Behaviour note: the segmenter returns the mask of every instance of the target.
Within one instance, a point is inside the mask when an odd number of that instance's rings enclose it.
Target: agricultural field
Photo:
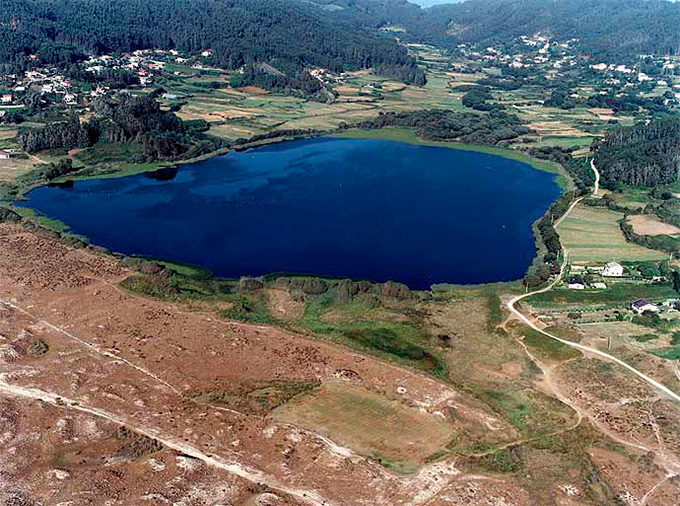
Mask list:
[[[612,261],[628,261],[659,260],[667,257],[663,253],[652,250],[627,242],[620,228],[618,221],[623,218],[623,214],[600,208],[593,208],[580,204],[558,225],[557,229],[564,246],[569,251],[569,261],[579,263],[604,263]]]

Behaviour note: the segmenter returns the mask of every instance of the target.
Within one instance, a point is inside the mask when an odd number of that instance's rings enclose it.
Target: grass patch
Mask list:
[[[231,301],[234,304],[228,309],[221,311],[221,314],[224,318],[258,324],[274,324],[278,322],[270,316],[265,293],[260,293],[242,294],[237,294],[235,298]]]
[[[334,294],[327,292],[307,300],[304,313],[299,323],[305,330],[328,336],[346,346],[376,354],[425,371],[441,378],[447,378],[447,371],[444,361],[426,345],[426,333],[410,318],[379,308],[379,300],[370,296],[358,297],[346,303],[334,301]]]
[[[499,327],[503,321],[502,302],[497,292],[490,290],[486,293],[488,312],[487,330],[491,333],[502,333],[503,331]]]
[[[560,304],[623,304],[627,305],[638,299],[659,300],[676,297],[677,293],[670,284],[653,284],[616,282],[610,285],[609,289],[602,291],[570,290],[553,290],[532,296],[526,300],[528,304],[538,306]]]
[[[182,301],[186,300],[233,301],[236,295],[235,290],[235,282],[215,278],[203,279],[176,273],[167,276],[133,274],[120,283],[121,287],[132,292],[161,299]]]
[[[453,434],[452,428],[436,416],[388,399],[369,390],[339,382],[331,381],[309,395],[297,398],[274,411],[273,416],[282,421],[308,428],[329,438],[361,455],[373,458],[386,467],[401,473],[410,473],[416,470],[428,457],[445,448]]]
[[[203,280],[209,280],[212,276],[212,272],[208,269],[199,265],[162,260],[149,257],[139,257],[147,260],[152,261],[169,269],[180,275],[185,277]]]
[[[563,343],[544,335],[537,331],[528,327],[522,327],[521,331],[524,337],[524,343],[537,353],[541,358],[557,361],[561,361],[582,356],[579,351]]]
[[[34,223],[43,228],[56,232],[61,233],[68,230],[68,226],[64,223],[58,220],[42,215],[30,208],[18,206],[11,206],[11,210],[17,213],[26,219]]]
[[[677,331],[673,333],[673,334],[670,341],[670,344],[675,346],[680,345],[680,331]]]
[[[513,473],[518,471],[523,467],[523,463],[519,453],[516,449],[507,449],[501,450],[480,458],[476,460],[477,466],[486,472],[493,473]]]
[[[644,343],[658,339],[659,337],[658,335],[651,333],[641,335],[632,337],[635,341],[640,343]]]
[[[666,320],[665,320],[655,313],[646,313],[648,314],[637,315],[633,316],[631,322],[638,325],[654,329],[665,329],[668,327],[674,325]]]
[[[668,347],[655,349],[649,351],[654,355],[669,360],[680,360],[680,346],[676,347]]]
[[[239,380],[220,386],[219,388],[192,392],[188,395],[194,402],[224,406],[243,413],[257,415],[265,415],[297,396],[309,394],[320,386],[320,381],[288,381],[284,380],[258,381]]]
[[[623,218],[623,214],[606,209],[577,205],[567,217],[558,225],[557,230],[564,246],[569,252],[569,259],[573,262],[587,262],[604,263],[614,260],[625,261],[648,260],[662,260],[667,256],[657,251],[651,250],[635,244],[627,242],[620,228],[619,220]]]

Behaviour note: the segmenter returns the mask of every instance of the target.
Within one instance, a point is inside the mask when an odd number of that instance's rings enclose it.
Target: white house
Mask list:
[[[570,289],[579,290],[583,290],[585,289],[585,285],[581,283],[576,283],[570,283],[566,286]]]
[[[607,285],[605,283],[601,282],[596,282],[591,284],[591,286],[596,289],[606,289],[607,287]]]
[[[659,313],[659,308],[655,305],[650,303],[645,300],[637,300],[631,304],[631,309],[639,314],[644,314],[642,313],[648,312]]]
[[[12,156],[11,155],[8,151],[2,150],[0,150],[0,159],[8,159]]]
[[[676,304],[677,302],[678,304],[678,299],[666,299],[668,300],[664,301],[662,305],[669,308],[674,308]]]
[[[624,271],[623,267],[619,263],[615,262],[608,262],[605,266],[602,272],[602,276],[617,277],[622,276]]]

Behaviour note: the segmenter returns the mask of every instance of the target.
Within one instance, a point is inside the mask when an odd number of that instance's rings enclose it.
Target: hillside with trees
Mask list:
[[[508,41],[520,36],[542,32],[564,40],[578,38],[584,51],[601,59],[614,61],[644,54],[677,54],[680,47],[680,4],[661,0],[475,0],[434,6],[428,9],[422,9],[403,0],[313,0],[318,4],[322,4],[325,11],[339,19],[350,19],[363,26],[378,29],[388,26],[398,26],[404,30],[398,37],[414,42],[424,42],[440,46],[454,46],[460,43],[473,43],[485,46]]]
[[[543,32],[564,40],[577,38],[585,52],[596,56],[600,59],[613,61],[642,54],[677,54],[680,47],[680,33],[677,28],[680,23],[680,4],[659,0],[470,0],[459,4],[436,6],[428,10],[430,16],[439,19],[441,23],[446,23],[445,33],[454,41],[475,43],[487,45],[525,35]]]
[[[678,164],[680,160],[680,118],[670,118],[652,121],[648,124],[641,123],[631,127],[619,127],[608,133],[596,146],[595,162],[601,175],[604,186],[612,187],[619,183],[634,185],[651,186],[675,182],[678,178]]]
[[[298,70],[306,66],[319,66],[336,71],[364,68],[380,65],[410,65],[412,61],[405,48],[397,44],[394,39],[363,28],[350,20],[329,18],[325,11],[305,3],[284,0],[127,0],[116,2],[101,0],[4,0],[0,12],[0,70],[26,70],[33,65],[51,64],[66,67],[88,56],[153,48],[178,50],[195,53],[209,49],[213,52],[206,63],[228,69],[235,69],[247,64],[279,61]]]
[[[90,147],[100,140],[112,143],[135,143],[141,146],[142,159],[133,161],[150,161],[162,159],[177,159],[191,151],[192,156],[212,151],[219,147],[215,142],[201,135],[202,127],[194,122],[184,122],[171,112],[161,110],[160,105],[153,95],[137,96],[122,94],[115,100],[109,97],[99,97],[94,103],[95,117],[83,122],[74,114],[66,121],[52,122],[41,128],[31,128],[20,131],[18,135],[18,142],[22,149],[29,153],[34,153],[47,150],[65,150]]]

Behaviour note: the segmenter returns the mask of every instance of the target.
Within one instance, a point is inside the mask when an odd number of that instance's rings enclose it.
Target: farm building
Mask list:
[[[0,150],[0,159],[8,159],[12,156],[11,155],[8,151],[2,150]]]
[[[601,282],[594,282],[596,283],[592,283],[592,287],[598,289],[606,289],[607,287],[607,285],[605,283]]]
[[[577,283],[570,283],[567,285],[569,289],[581,290],[585,289],[585,285],[581,283],[575,282]]]
[[[659,308],[655,305],[646,301],[642,299],[636,301],[632,303],[631,307],[633,311],[637,312],[638,314],[642,314],[646,312],[651,312],[655,313],[659,312]]]
[[[662,305],[666,307],[673,308],[679,301],[679,299],[666,299],[668,300],[664,301]]]
[[[602,272],[602,276],[617,277],[622,276],[624,271],[622,266],[616,262],[608,262],[605,266]]]

